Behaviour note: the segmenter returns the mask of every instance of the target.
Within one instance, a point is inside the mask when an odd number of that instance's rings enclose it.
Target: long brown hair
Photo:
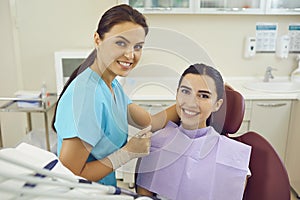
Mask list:
[[[104,37],[105,33],[109,32],[113,26],[124,22],[132,22],[136,24],[140,25],[144,28],[146,36],[148,33],[148,26],[146,22],[146,18],[138,11],[130,6],[126,4],[122,4],[113,7],[106,11],[102,16],[99,22],[98,27],[96,32],[99,34],[100,39],[104,39]],[[75,69],[66,83],[60,95],[55,108],[54,115],[52,121],[52,127],[55,132],[56,130],[54,124],[55,123],[57,107],[58,103],[59,102],[62,95],[63,95],[67,88],[70,84],[80,73],[93,64],[93,63],[96,58],[97,52],[95,48],[91,53],[78,68]]]

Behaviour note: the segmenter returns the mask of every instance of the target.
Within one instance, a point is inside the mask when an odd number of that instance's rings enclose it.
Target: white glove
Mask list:
[[[130,139],[125,146],[111,154],[107,157],[111,162],[114,170],[118,168],[134,158],[137,158],[145,156],[149,154],[150,146],[150,139],[152,134],[151,130],[151,126],[147,126],[149,127],[143,129]]]

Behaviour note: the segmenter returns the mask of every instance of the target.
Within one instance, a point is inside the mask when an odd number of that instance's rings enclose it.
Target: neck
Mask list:
[[[112,92],[112,85],[111,87],[112,82],[115,77],[115,75],[113,75],[107,67],[102,67],[104,66],[100,64],[96,61],[98,60],[96,58],[93,64],[92,64],[90,68],[98,74],[110,89]]]

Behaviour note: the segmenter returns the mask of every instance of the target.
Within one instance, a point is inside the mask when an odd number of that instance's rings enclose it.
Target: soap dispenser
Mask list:
[[[298,63],[298,67],[291,73],[291,80],[292,82],[296,82],[300,83],[300,54],[298,55],[297,55],[296,59]]]

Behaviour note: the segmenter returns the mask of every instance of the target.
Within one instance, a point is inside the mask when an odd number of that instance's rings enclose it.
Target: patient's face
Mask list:
[[[214,80],[210,77],[206,75],[190,74],[186,74],[181,83],[178,89],[176,97],[176,109],[178,114],[181,119],[181,121],[183,128],[191,130],[206,127],[206,120],[210,115],[213,112],[217,110],[222,102],[217,101],[216,86]]]

